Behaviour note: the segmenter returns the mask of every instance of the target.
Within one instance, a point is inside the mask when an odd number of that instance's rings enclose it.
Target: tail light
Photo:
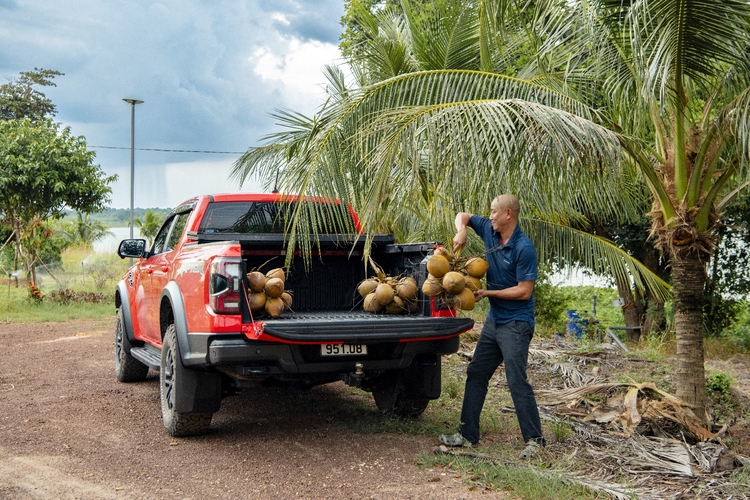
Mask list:
[[[234,257],[220,257],[213,260],[210,267],[209,284],[209,302],[214,311],[218,313],[235,314],[240,313],[240,293],[242,284],[241,275],[241,259]]]

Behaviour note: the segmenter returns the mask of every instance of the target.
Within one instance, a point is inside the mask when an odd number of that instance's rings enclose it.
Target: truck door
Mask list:
[[[170,278],[174,258],[179,250],[178,246],[186,226],[187,220],[190,212],[184,212],[172,216],[165,222],[156,237],[149,257],[141,267],[141,281],[143,288],[142,300],[139,305],[138,317],[143,338],[149,340],[156,345],[160,345],[161,341],[160,308],[161,293],[168,283]]]

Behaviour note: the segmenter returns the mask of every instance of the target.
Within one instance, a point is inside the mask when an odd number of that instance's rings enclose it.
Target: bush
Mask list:
[[[712,372],[708,378],[706,383],[706,387],[709,392],[717,392],[723,395],[729,394],[729,389],[732,384],[732,380],[731,376],[723,372]]]
[[[546,278],[537,282],[534,289],[535,305],[535,317],[537,324],[537,328],[541,331],[546,330],[556,332],[564,332],[566,329],[565,320],[565,313],[569,306],[571,295],[569,291],[563,287],[556,287],[549,283]]]
[[[741,347],[744,351],[750,351],[750,310],[747,302],[743,302],[736,319],[733,325],[732,325],[723,332],[723,336]]]
[[[105,303],[109,297],[102,293],[98,293],[82,291],[76,291],[66,288],[49,293],[48,299],[53,302],[61,304],[80,303]]]

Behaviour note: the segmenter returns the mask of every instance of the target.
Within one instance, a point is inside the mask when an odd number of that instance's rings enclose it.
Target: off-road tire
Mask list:
[[[429,399],[419,400],[397,398],[394,404],[392,411],[396,416],[407,418],[416,418],[422,415],[429,403]]]
[[[114,370],[118,380],[125,383],[142,381],[146,379],[149,368],[145,365],[131,356],[129,352],[132,346],[125,331],[124,314],[121,308],[117,309],[114,340]]]
[[[183,437],[204,434],[209,428],[213,413],[177,413],[175,406],[175,397],[179,386],[185,383],[180,377],[181,370],[177,363],[182,363],[174,325],[170,325],[166,330],[163,341],[160,370],[160,395],[163,423],[169,434],[175,437]]]

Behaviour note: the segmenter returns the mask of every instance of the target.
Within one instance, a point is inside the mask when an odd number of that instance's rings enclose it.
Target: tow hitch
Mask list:
[[[355,372],[343,374],[343,380],[347,385],[359,388],[362,386],[362,382],[365,376],[363,369],[363,363],[357,362],[355,365]]]

